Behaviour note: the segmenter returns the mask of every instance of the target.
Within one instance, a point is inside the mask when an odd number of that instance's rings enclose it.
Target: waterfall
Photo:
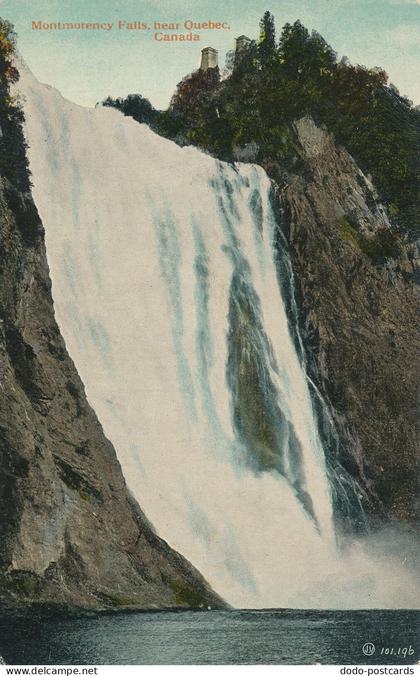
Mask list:
[[[401,602],[400,590],[393,596],[378,583],[376,569],[358,552],[364,566],[353,576],[354,560],[343,563],[336,551],[330,486],[306,376],[289,330],[276,261],[274,241],[276,225],[270,198],[271,184],[261,167],[224,164],[190,147],[181,148],[111,108],[87,109],[66,101],[55,89],[41,85],[24,70],[19,87],[25,99],[26,127],[34,197],[46,231],[46,243],[56,317],[70,354],[85,385],[88,399],[116,449],[128,486],[161,537],[190,560],[226,600],[237,607],[356,607],[372,603],[358,592],[367,583],[381,606]]]

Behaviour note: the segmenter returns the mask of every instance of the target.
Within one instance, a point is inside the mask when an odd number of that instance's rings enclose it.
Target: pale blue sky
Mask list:
[[[165,108],[175,86],[181,77],[198,66],[201,48],[209,44],[218,49],[224,63],[224,53],[231,48],[235,36],[242,34],[257,37],[259,19],[267,8],[274,13],[278,30],[285,23],[299,19],[310,29],[317,29],[339,54],[348,56],[351,61],[371,67],[380,66],[387,71],[392,82],[416,104],[420,104],[420,0],[194,0],[190,2],[178,0],[0,0],[0,15],[13,21],[18,35],[20,52],[38,79],[57,87],[69,99],[85,105],[93,105],[104,97],[140,93],[149,98],[156,107]],[[112,22],[117,23],[119,19],[130,21],[183,21],[188,18],[197,21],[227,21],[231,31],[201,31],[201,42],[159,43],[153,40],[153,32],[119,30],[115,25],[112,31],[32,31],[32,21]]]

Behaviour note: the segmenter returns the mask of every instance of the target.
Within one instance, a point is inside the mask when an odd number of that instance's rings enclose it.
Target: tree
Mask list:
[[[308,76],[317,77],[331,74],[336,64],[336,54],[324,39],[315,31],[310,32],[302,25],[300,21],[296,21],[293,25],[286,23],[282,31],[279,44],[279,58],[288,77],[297,80],[305,80]]]
[[[9,83],[17,81],[18,77],[18,73],[16,69],[13,65],[13,56],[15,48],[16,35],[15,35],[12,24],[9,22],[0,18],[0,67],[1,85],[2,89],[7,88]]]
[[[19,74],[13,63],[15,48],[15,35],[12,24],[0,18],[0,128],[1,132],[0,139],[0,175],[8,180],[15,188],[25,191],[29,189],[29,173],[26,155],[26,145],[23,132],[23,113],[16,97],[12,96],[10,90],[10,85],[18,80]]]
[[[273,15],[267,10],[260,22],[260,32],[258,48],[259,57],[262,68],[268,68],[276,61],[277,51],[275,37],[275,24]]]
[[[114,107],[121,111],[126,116],[130,116],[138,122],[141,123],[152,124],[157,120],[159,113],[152,105],[148,99],[138,94],[131,94],[125,99],[119,98],[115,99],[108,97],[103,103],[104,106],[110,107]]]

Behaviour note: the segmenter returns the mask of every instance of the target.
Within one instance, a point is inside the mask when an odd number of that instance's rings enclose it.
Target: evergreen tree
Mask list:
[[[318,77],[331,72],[336,63],[336,54],[322,37],[315,30],[311,33],[302,25],[300,21],[296,21],[293,25],[286,23],[282,31],[279,44],[279,58],[284,70],[289,78],[297,80],[303,80],[312,77]]]
[[[259,57],[262,68],[266,68],[271,66],[275,62],[277,54],[275,35],[275,24],[273,15],[267,10],[260,22],[260,32],[258,48]]]

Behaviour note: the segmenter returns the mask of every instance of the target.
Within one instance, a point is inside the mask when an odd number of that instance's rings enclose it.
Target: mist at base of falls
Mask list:
[[[67,101],[56,91],[40,84],[24,70],[19,87],[25,99],[26,128],[34,198],[44,225],[56,316],[68,350],[85,385],[88,398],[116,451],[129,487],[160,536],[193,563],[221,596],[234,606],[244,608],[283,607],[310,608],[415,607],[419,604],[418,588],[395,556],[371,556],[359,542],[341,551],[336,546],[330,485],[305,374],[291,338],[277,273],[273,242],[276,223],[270,204],[270,182],[262,169],[252,165],[229,166],[190,148],[181,148],[110,108],[85,109]]]

